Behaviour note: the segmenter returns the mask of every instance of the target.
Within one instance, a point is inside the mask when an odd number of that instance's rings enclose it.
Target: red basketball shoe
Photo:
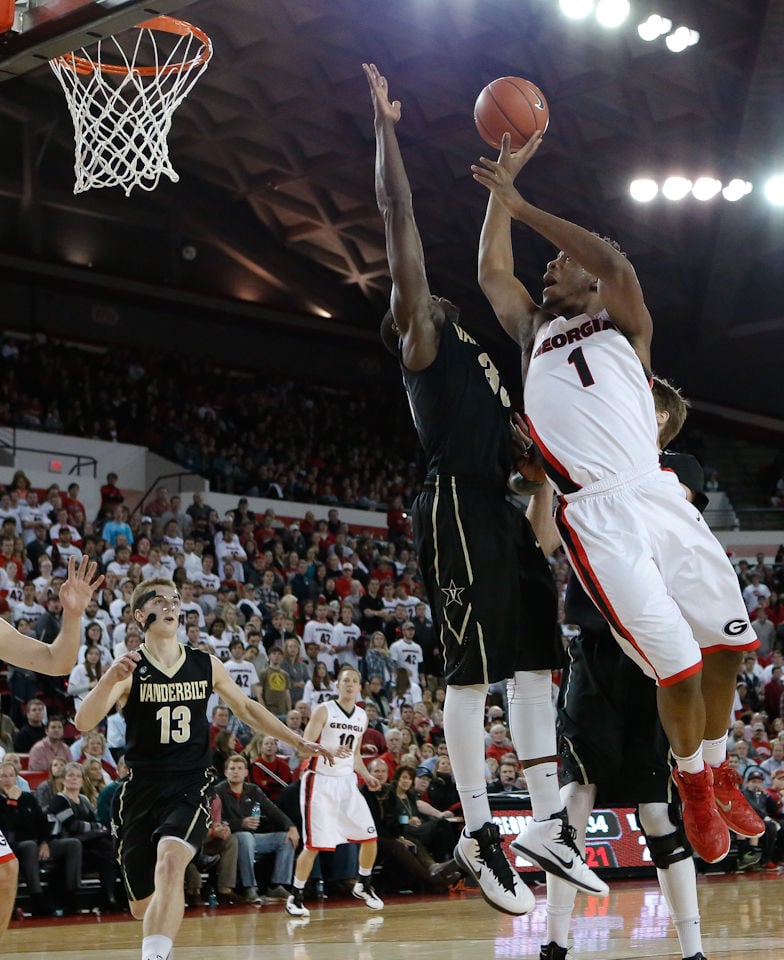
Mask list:
[[[676,768],[673,772],[673,781],[681,797],[683,823],[688,838],[696,854],[707,863],[714,863],[723,859],[729,851],[730,845],[729,831],[719,814],[714,796],[712,770],[707,764],[701,773],[689,774]]]
[[[761,837],[765,832],[765,824],[743,795],[740,788],[741,779],[738,773],[730,767],[726,759],[717,767],[712,767],[714,796],[719,815],[729,829],[742,837],[749,838]]]

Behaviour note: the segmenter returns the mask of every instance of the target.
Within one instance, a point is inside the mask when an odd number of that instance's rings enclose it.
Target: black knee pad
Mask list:
[[[682,829],[678,827],[671,833],[664,836],[651,837],[644,833],[652,861],[657,868],[667,870],[670,865],[691,857],[691,848]]]

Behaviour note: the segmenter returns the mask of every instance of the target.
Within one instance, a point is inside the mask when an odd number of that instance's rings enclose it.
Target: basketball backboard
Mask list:
[[[47,63],[54,58],[88,45],[92,41],[110,36],[158,15],[170,13],[187,6],[195,0],[20,0],[0,0],[0,30],[13,20],[11,28],[0,34],[0,81],[24,74]]]

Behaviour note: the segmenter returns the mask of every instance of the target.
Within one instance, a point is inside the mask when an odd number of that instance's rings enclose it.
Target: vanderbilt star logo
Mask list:
[[[463,605],[462,598],[462,594],[466,588],[456,586],[452,578],[448,587],[446,588],[441,588],[441,592],[445,594],[445,606],[449,606],[452,603],[456,603],[461,606]]]

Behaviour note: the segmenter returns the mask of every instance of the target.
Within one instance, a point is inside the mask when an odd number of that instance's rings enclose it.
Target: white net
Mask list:
[[[89,53],[86,49],[53,60],[50,64],[66,95],[75,133],[75,194],[94,188],[121,186],[127,197],[135,186],[148,191],[155,189],[164,174],[176,183],[179,178],[170,161],[167,140],[174,112],[191,90],[211,58],[212,46],[205,34],[185,22],[158,16],[127,33],[132,39],[121,44],[121,38],[111,37],[98,41]]]

